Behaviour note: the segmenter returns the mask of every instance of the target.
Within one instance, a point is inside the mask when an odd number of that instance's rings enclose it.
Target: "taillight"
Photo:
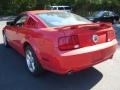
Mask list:
[[[67,36],[59,38],[58,42],[58,46],[60,50],[69,50],[76,49],[80,47],[79,43],[79,39],[77,35],[72,35],[74,36]]]
[[[109,41],[113,41],[111,40],[115,39],[115,31],[112,30],[107,32],[108,40]]]

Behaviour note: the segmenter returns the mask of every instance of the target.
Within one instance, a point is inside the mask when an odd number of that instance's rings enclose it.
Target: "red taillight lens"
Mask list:
[[[107,32],[108,37],[108,41],[110,41],[114,39],[115,39],[115,31],[112,30]]]
[[[79,42],[78,36],[76,35],[72,36],[69,36],[61,37],[58,42],[58,46],[60,50],[69,50],[76,49],[80,47]]]

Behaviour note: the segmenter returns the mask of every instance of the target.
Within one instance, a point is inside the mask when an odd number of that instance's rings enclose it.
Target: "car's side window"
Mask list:
[[[38,25],[35,20],[31,17],[29,17],[26,24],[27,24],[28,27],[32,28],[36,28]]]
[[[104,12],[103,17],[109,17],[109,12]]]
[[[64,7],[58,7],[58,10],[64,10]]]
[[[111,12],[108,14],[111,16],[115,16],[115,13]]]
[[[57,10],[57,7],[53,7],[52,10]]]
[[[20,26],[24,25],[25,22],[27,18],[27,15],[22,15],[20,16],[16,19],[16,20],[14,24],[15,25],[20,27]]]

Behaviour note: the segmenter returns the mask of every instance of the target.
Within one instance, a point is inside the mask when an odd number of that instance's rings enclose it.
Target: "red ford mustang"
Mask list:
[[[114,29],[113,29],[111,24],[99,23],[93,23],[80,16],[70,13],[62,11],[53,11],[45,10],[39,11],[28,11],[20,14],[15,20],[11,22],[7,22],[7,26],[3,29],[4,46],[10,46],[17,50],[18,52],[26,57],[26,63],[30,72],[35,75],[37,75],[44,72],[44,70],[48,70],[59,74],[66,74],[70,72],[75,72],[92,66],[96,64],[106,60],[112,58],[112,57],[116,50],[117,42]]]

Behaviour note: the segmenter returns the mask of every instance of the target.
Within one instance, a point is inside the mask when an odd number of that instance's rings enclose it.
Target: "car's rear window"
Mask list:
[[[97,11],[95,12],[94,12],[92,16],[95,17],[100,17],[105,13],[103,11],[99,11],[101,12]]]
[[[85,24],[92,23],[90,21],[78,15],[72,13],[64,12],[49,12],[45,13],[42,13],[36,14],[38,18],[39,18],[45,22],[49,27],[53,27],[62,26],[70,25]]]

